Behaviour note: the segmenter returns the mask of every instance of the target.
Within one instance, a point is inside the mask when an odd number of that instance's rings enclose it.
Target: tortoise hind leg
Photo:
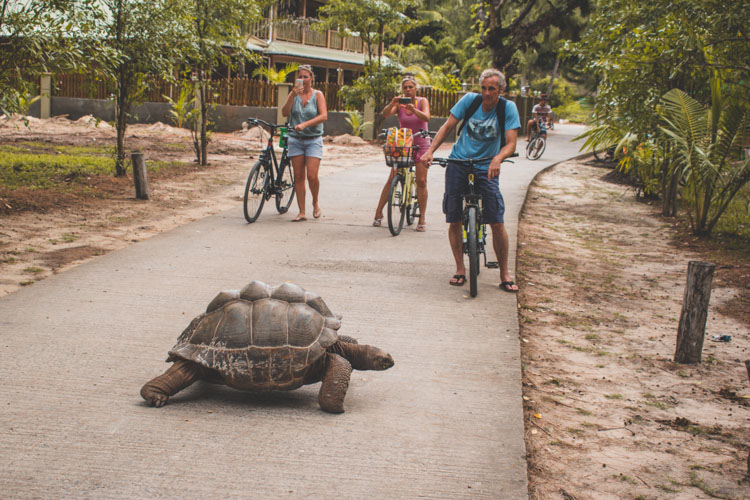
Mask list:
[[[351,364],[345,359],[337,354],[331,353],[327,353],[327,364],[318,397],[320,407],[325,411],[331,413],[344,413],[343,402],[347,391],[352,369]]]
[[[164,374],[156,377],[144,385],[141,390],[141,395],[150,406],[161,407],[166,404],[170,396],[189,386],[203,377],[203,370],[201,366],[196,363],[178,358],[174,363]]]

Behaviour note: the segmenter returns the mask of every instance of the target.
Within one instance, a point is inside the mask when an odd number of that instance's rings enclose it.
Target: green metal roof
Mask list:
[[[365,57],[364,53],[357,53],[312,46],[280,41],[273,41],[263,51],[264,55],[281,55],[293,57],[313,59],[344,63],[360,65],[364,65]]]

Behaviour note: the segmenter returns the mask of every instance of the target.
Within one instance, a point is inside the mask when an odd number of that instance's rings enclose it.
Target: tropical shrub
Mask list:
[[[711,107],[706,107],[683,91],[678,89],[671,90],[664,95],[659,111],[663,121],[661,128],[672,147],[670,170],[684,183],[681,191],[682,197],[688,208],[688,213],[693,233],[700,235],[709,235],[738,192],[750,181],[750,160],[743,152],[744,143],[750,135],[750,110],[743,103],[723,98],[720,78],[715,75],[711,80]]]

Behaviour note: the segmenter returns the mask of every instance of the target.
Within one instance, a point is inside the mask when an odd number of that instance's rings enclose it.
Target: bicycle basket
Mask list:
[[[414,165],[414,157],[418,149],[417,146],[410,147],[400,146],[393,146],[385,144],[383,148],[386,164],[387,166],[397,168],[408,167]]]

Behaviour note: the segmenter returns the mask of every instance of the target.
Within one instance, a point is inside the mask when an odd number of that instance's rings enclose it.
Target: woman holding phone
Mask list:
[[[312,88],[314,76],[310,65],[299,65],[297,73],[297,79],[282,108],[282,115],[288,118],[289,123],[288,142],[288,152],[294,172],[295,182],[295,192],[300,213],[292,221],[297,222],[306,220],[306,191],[305,182],[306,178],[312,196],[313,218],[319,218],[321,214],[318,197],[319,191],[319,182],[318,173],[323,151],[322,137],[323,133],[323,122],[327,120],[327,108],[324,94]]]
[[[420,211],[418,224],[416,228],[417,233],[426,231],[425,216],[428,196],[427,187],[427,172],[429,167],[427,163],[420,161],[421,157],[427,150],[430,144],[430,137],[423,137],[417,133],[421,130],[427,131],[430,118],[430,107],[427,99],[416,95],[418,87],[414,77],[410,75],[405,75],[401,82],[401,94],[394,97],[389,104],[385,106],[381,113],[384,118],[397,114],[399,122],[399,127],[411,129],[414,135],[413,144],[418,147],[415,158],[417,190],[417,194]],[[395,173],[395,169],[391,169],[388,179],[383,189],[376,209],[373,226],[381,226],[383,217],[383,210],[387,202],[391,182]]]

